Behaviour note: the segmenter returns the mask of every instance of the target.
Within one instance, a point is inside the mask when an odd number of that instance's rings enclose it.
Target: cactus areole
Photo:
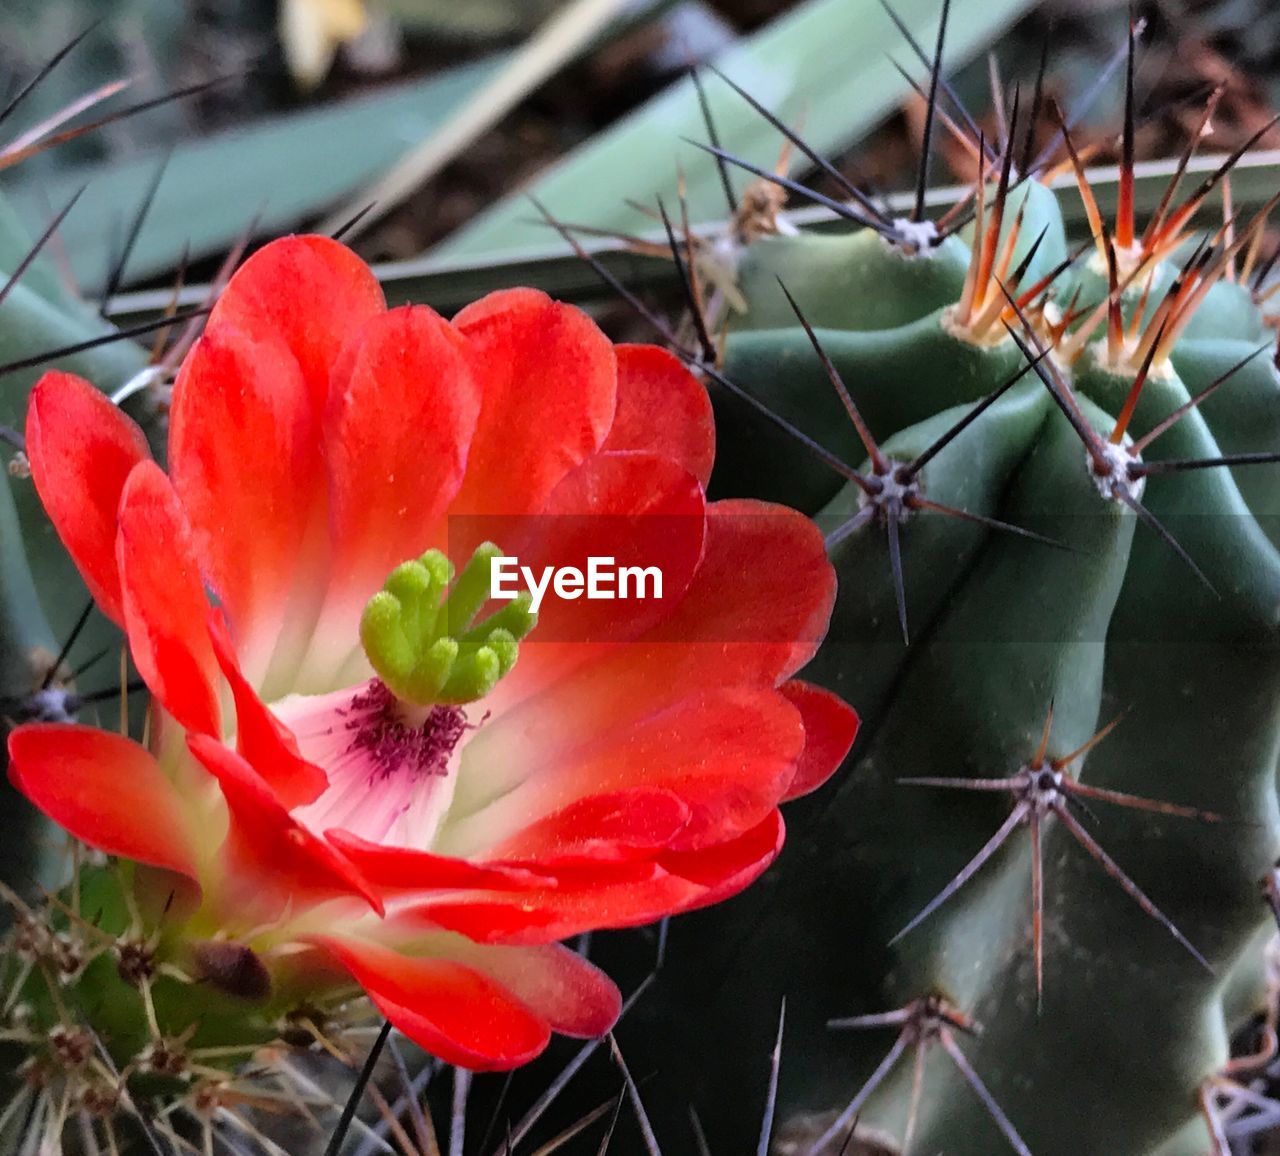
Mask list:
[[[82,860],[71,892],[49,912],[25,911],[25,1034],[48,1079],[76,1077],[102,1097],[87,1041],[97,1036],[123,1070],[180,1079],[244,1059],[253,1045],[289,1037],[291,1023],[328,1033],[376,1011],[435,1056],[473,1069],[511,1068],[540,1053],[552,1032],[595,1037],[613,1025],[620,999],[610,979],[557,941],[590,929],[637,925],[732,896],[764,871],[783,843],[778,804],[823,783],[850,748],[858,719],[835,695],[792,679],[823,638],[836,587],[820,534],[804,515],[756,501],[708,503],[703,492],[713,456],[710,407],[703,388],[674,357],[652,346],[613,346],[585,315],[528,289],[496,293],[449,322],[422,306],[387,310],[369,269],[336,241],[295,236],[264,247],[232,279],[176,379],[166,471],[151,459],[140,431],[86,381],[49,372],[32,391],[26,435],[37,492],[104,614],[125,628],[132,659],[153,696],[145,744],[89,725],[26,724],[10,735],[11,779],[73,837],[116,860]],[[528,595],[490,601],[496,543],[544,566],[642,554],[666,579],[662,599],[545,603],[534,616]]]

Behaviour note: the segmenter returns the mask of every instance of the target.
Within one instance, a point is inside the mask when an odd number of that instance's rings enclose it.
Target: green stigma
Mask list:
[[[490,541],[479,546],[454,582],[454,567],[443,553],[434,549],[393,569],[381,590],[366,603],[360,626],[361,643],[371,663],[384,685],[402,702],[425,707],[439,704],[460,705],[482,698],[514,667],[518,654],[518,644],[537,624],[528,592],[520,594],[478,624],[475,620],[481,608],[491,598],[491,568],[502,551]]]

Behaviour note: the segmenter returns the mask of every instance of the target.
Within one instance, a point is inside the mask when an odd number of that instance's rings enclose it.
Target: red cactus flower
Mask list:
[[[328,239],[298,236],[266,246],[233,277],[177,378],[172,401],[167,474],[152,461],[140,430],[88,384],[63,373],[47,373],[32,393],[26,438],[36,489],[102,611],[125,629],[135,665],[154,696],[147,745],[82,725],[24,725],[9,737],[10,774],[17,787],[70,834],[103,851],[189,880],[182,937],[242,944],[264,962],[277,987],[354,981],[405,1034],[444,1059],[473,1068],[510,1067],[537,1055],[553,1031],[586,1036],[607,1031],[619,1009],[612,982],[556,941],[589,929],[633,926],[730,897],[762,872],[783,842],[778,803],[821,784],[848,751],[858,720],[838,698],[789,678],[812,654],[827,624],[835,585],[819,533],[802,515],[752,502],[705,502],[713,432],[705,392],[677,361],[656,347],[612,345],[584,314],[528,289],[494,293],[447,323],[426,307],[386,309],[377,282],[354,254]],[[542,562],[647,550],[667,581],[660,600],[547,601],[536,634],[528,601],[488,603],[493,526]]]

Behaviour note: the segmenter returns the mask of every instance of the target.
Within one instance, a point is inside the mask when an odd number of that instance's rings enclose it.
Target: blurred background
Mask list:
[[[727,215],[711,159],[680,139],[707,137],[686,72],[691,63],[713,60],[856,179],[883,191],[913,184],[924,105],[901,70],[920,83],[926,71],[878,0],[321,0],[6,0],[0,19],[0,84],[13,95],[70,42],[80,40],[24,99],[0,140],[0,191],[33,236],[81,186],[86,189],[52,246],[62,274],[90,298],[171,286],[179,267],[188,285],[210,278],[236,244],[313,226],[331,232],[367,209],[346,237],[369,260],[411,263],[388,278],[389,293],[451,307],[493,285],[525,280],[573,295],[588,292],[591,276],[563,267],[564,244],[539,221],[523,194],[534,191],[560,219],[610,230],[653,232],[655,222],[641,210],[685,175],[694,222]],[[1228,152],[1265,124],[1280,94],[1280,8],[1268,0],[1167,0],[1137,9],[1146,22],[1139,72],[1139,160],[1176,157],[1214,86],[1225,86],[1206,150]],[[1129,6],[1109,0],[958,0],[947,55],[953,81],[977,120],[995,132],[990,80],[1031,89],[1043,48],[1049,46],[1049,92],[1067,109],[1080,103],[1123,41]],[[780,137],[716,79],[706,85],[724,147],[759,164],[776,164]],[[1098,164],[1114,156],[1120,79],[1117,75],[1075,134]],[[967,155],[944,133],[933,180],[971,179]],[[907,27],[932,26],[936,4],[904,0],[896,7]],[[157,306],[163,298],[134,293],[110,304],[117,317]],[[13,164],[13,145],[33,140],[38,149]],[[1275,129],[1259,145],[1280,147]]]

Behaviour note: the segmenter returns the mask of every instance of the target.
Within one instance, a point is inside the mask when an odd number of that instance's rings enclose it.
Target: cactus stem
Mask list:
[[[1003,323],[1007,331],[1048,390],[1052,398],[1074,429],[1100,473],[1112,468],[1104,452],[1101,440],[1086,420],[1070,387],[1060,374],[1052,359],[1044,356],[1046,349],[1040,342],[1024,313],[1013,298],[1008,297],[1032,343],[1031,348],[1008,322]]]
[[[1032,844],[1033,943],[1038,1003],[1043,995],[1043,887],[1040,844],[1044,825],[1054,817],[1142,910],[1161,925],[1211,974],[1214,969],[1173,923],[1128,876],[1071,813],[1068,804],[1084,798],[1138,810],[1213,823],[1223,822],[1223,817],[1213,812],[1083,784],[1070,771],[1070,765],[1083,758],[1118,726],[1122,716],[1111,721],[1075,750],[1052,760],[1045,758],[1053,715],[1051,705],[1036,755],[1012,775],[1004,778],[953,778],[926,776],[899,779],[901,785],[989,792],[1008,792],[1016,803],[999,829],[939,893],[888,942],[892,946],[931,915],[968,882],[1020,826],[1028,826]]]
[[[908,479],[916,476],[932,460],[1007,392],[1035,368],[1035,360],[1025,364],[1003,383],[968,410],[964,416],[898,471],[900,477]],[[1037,360],[1049,355],[1047,350],[1037,355]]]
[[[1021,336],[1006,322],[1006,327],[1024,356],[1034,362],[1034,368],[1054,400],[1075,430],[1086,450],[1089,464],[1100,492],[1104,497],[1122,502],[1168,545],[1206,588],[1217,598],[1218,592],[1205,574],[1171,533],[1140,501],[1140,486],[1149,464],[1136,461],[1137,452],[1104,442],[1084,418],[1070,386],[1050,359],[1034,359],[1031,350]],[[1038,353],[1043,353],[1044,349],[1021,309],[1010,299]],[[1188,405],[1178,412],[1179,417],[1193,406]]]
[[[913,512],[927,510],[1017,534],[1053,545],[1061,544],[1032,532],[997,520],[928,501],[923,498],[918,476],[923,464],[953,439],[1031,367],[1025,367],[970,411],[919,458],[910,463],[893,462],[885,456],[864,421],[838,370],[823,349],[817,335],[780,277],[779,284],[847,412],[873,467],[869,478],[856,474],[849,478],[862,490],[861,509],[826,539],[829,549],[874,518],[886,528],[890,566],[900,626],[905,645],[910,644],[901,553],[900,529]]]
[[[935,1043],[942,1047],[962,1077],[981,1102],[1013,1150],[1021,1156],[1030,1156],[1029,1150],[964,1055],[955,1039],[954,1032],[977,1033],[979,1026],[940,995],[927,995],[891,1012],[829,1020],[828,1027],[834,1029],[861,1029],[896,1026],[902,1029],[888,1053],[835,1121],[808,1150],[806,1156],[820,1156],[831,1141],[855,1125],[856,1118],[869,1097],[888,1075],[907,1048],[915,1050],[911,1102],[901,1150],[907,1152],[913,1134],[923,1078],[923,1057],[927,1048]]]

